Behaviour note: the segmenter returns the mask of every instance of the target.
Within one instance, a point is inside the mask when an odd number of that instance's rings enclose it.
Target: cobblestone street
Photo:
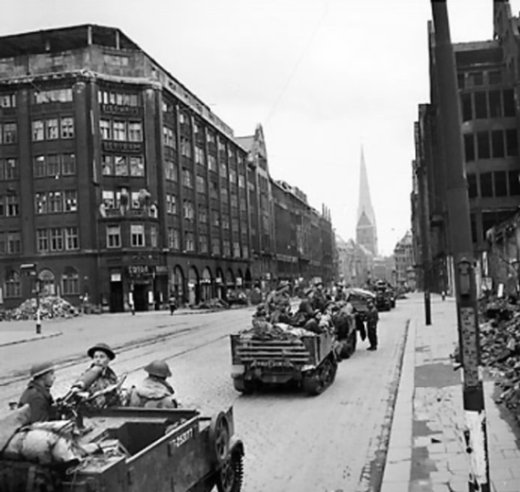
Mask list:
[[[125,385],[131,385],[144,375],[142,367],[154,358],[166,358],[173,369],[172,382],[182,406],[198,408],[206,416],[234,405],[235,433],[244,441],[246,450],[244,490],[248,492],[283,491],[376,491],[380,478],[392,405],[405,340],[407,308],[404,302],[390,313],[382,313],[380,327],[380,349],[374,353],[366,351],[366,342],[360,342],[354,356],[340,364],[335,383],[318,397],[310,397],[293,389],[271,390],[243,397],[234,390],[230,376],[229,334],[249,326],[252,309],[245,309],[214,313],[170,316],[164,312],[152,312],[135,316],[90,316],[67,321],[47,322],[44,329],[50,334],[56,331],[62,333],[51,338],[0,347],[0,357],[3,377],[0,404],[5,408],[9,401],[16,400],[27,382],[21,375],[33,361],[55,357],[63,362],[57,373],[57,381],[53,390],[55,396],[65,393],[72,382],[88,364],[88,359],[82,355],[91,344],[103,340],[120,349],[113,366],[118,374],[129,373]]]

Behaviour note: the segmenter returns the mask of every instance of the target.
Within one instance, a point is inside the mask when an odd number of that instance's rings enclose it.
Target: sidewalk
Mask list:
[[[413,314],[410,323],[401,377],[392,425],[388,453],[380,492],[468,492],[469,459],[465,450],[461,371],[454,371],[450,355],[458,342],[455,300],[449,297],[443,302],[439,296],[432,296],[432,324],[425,327],[423,294],[413,294],[404,302],[409,303]],[[513,430],[501,415],[501,409],[493,401],[493,382],[487,380],[484,384],[490,476],[490,491],[495,492],[520,492],[520,453]]]

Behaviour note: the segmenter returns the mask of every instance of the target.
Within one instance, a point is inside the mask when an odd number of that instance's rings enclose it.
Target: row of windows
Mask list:
[[[494,172],[480,173],[480,175],[472,174],[467,174],[468,188],[468,194],[471,199],[479,196],[484,198],[491,197],[495,197],[516,196],[520,195],[520,177],[518,171],[496,171]]]
[[[131,106],[135,107],[140,105],[140,101],[139,94],[135,93],[128,93],[105,90],[98,90],[98,102],[101,104],[109,105],[107,104],[122,106]]]
[[[36,156],[33,161],[33,174],[35,178],[48,177],[53,177],[57,178],[61,175],[67,176],[76,174],[76,157],[74,153],[69,153],[65,154],[52,154]]]
[[[132,156],[110,155],[103,155],[102,160],[102,174],[105,176],[126,176],[143,177],[145,174],[145,165],[143,156]]]
[[[53,140],[60,139],[69,139],[74,138],[75,133],[74,126],[74,119],[71,117],[62,117],[60,118],[52,118],[44,120],[36,120],[32,121],[32,140],[35,141]]]
[[[75,190],[65,190],[63,191],[48,191],[35,193],[35,213],[38,214],[58,213],[67,212],[76,212],[78,208],[77,191]]]
[[[78,227],[68,227],[58,228],[36,229],[36,239],[37,251],[41,253],[52,252],[69,251],[78,250],[80,246]]]
[[[76,295],[80,294],[79,274],[78,274],[77,270],[71,267],[67,267],[61,277],[61,293],[65,295]],[[16,272],[12,271],[7,276],[6,281],[4,284],[4,298],[14,298],[21,297],[21,280],[20,275]],[[57,295],[54,274],[47,270],[43,270],[38,277],[41,281],[41,292],[47,295]]]
[[[102,201],[105,211],[122,207],[129,207],[132,209],[142,209],[144,204],[143,199],[143,194],[141,190],[137,191],[129,191],[127,187],[123,187],[117,190],[102,189]],[[156,216],[156,208],[154,205],[153,211],[152,216]]]
[[[482,71],[460,72],[458,74],[458,84],[459,88],[469,88],[481,86],[486,85],[494,85],[502,83],[503,80],[501,70],[490,70],[488,71]]]
[[[248,249],[247,245],[240,246],[240,242],[236,241],[232,243],[228,240],[222,240],[222,249],[219,238],[213,238],[211,242],[211,254],[219,256],[222,250],[223,256],[231,257],[233,250],[233,257],[238,258],[242,257],[247,258],[248,256]],[[168,228],[168,248],[174,250],[180,250],[180,234],[178,230],[172,227]],[[205,234],[199,234],[198,241],[198,253],[209,253],[209,237]],[[186,232],[184,248],[185,251],[194,252],[196,249],[196,244],[193,232]]]
[[[0,123],[0,144],[11,144],[17,142],[17,124],[12,122],[8,123]]]
[[[516,129],[508,129],[504,130],[498,130],[477,132],[476,134],[464,134],[464,141],[465,159],[467,163],[475,160],[510,157],[518,156],[518,138]]]
[[[143,247],[147,246],[146,241],[144,224],[130,224],[130,247]],[[107,248],[120,248],[122,245],[121,225],[108,225],[106,231],[106,240]],[[150,230],[150,241],[149,247],[157,247],[158,240],[157,227],[154,225],[150,225],[149,232]]]
[[[36,156],[33,161],[33,175],[35,178],[46,177],[53,177],[57,178],[61,175],[74,175],[76,172],[76,167],[75,154],[51,154]],[[18,160],[15,158],[9,158],[5,159],[0,159],[0,181],[17,179],[19,176],[19,171]]]
[[[515,102],[513,89],[508,89],[504,90],[495,90],[461,94],[462,121],[469,121],[475,119],[481,119],[505,117],[515,117]]]
[[[40,90],[34,91],[33,100],[35,104],[41,104],[55,102],[65,103],[73,101],[73,92],[71,88],[63,88],[61,89]]]
[[[143,130],[142,123],[135,121],[116,120],[100,119],[100,126],[101,138],[104,140],[123,141],[138,142],[142,142],[143,138]]]

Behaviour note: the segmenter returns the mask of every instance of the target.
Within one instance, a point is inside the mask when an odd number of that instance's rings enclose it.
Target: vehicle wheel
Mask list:
[[[302,386],[304,391],[308,394],[312,396],[318,395],[322,393],[324,389],[322,382],[319,376],[316,372],[311,373],[313,374],[305,375],[302,381]]]
[[[230,431],[228,422],[226,416],[223,412],[220,412],[211,419],[209,434],[210,441],[213,446],[214,456],[219,464],[224,463],[228,456],[229,450]]]
[[[232,453],[222,464],[221,468],[220,468],[217,480],[217,488],[218,492],[240,492],[242,487],[243,477],[243,456],[239,453]]]
[[[250,380],[245,380],[242,378],[234,378],[233,383],[235,390],[240,392],[244,394],[250,394],[254,392],[255,388],[255,382]]]

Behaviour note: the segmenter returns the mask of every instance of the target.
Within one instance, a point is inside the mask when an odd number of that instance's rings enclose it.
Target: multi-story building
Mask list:
[[[277,264],[276,273],[278,279],[297,281],[318,278],[325,282],[329,282],[337,278],[334,270],[335,244],[329,211],[324,207],[321,214],[309,205],[305,193],[283,181],[275,181],[272,185],[274,205],[274,213],[276,236],[276,256]]]
[[[253,136],[237,137],[236,141],[248,152],[247,161],[249,167],[247,187],[248,188],[249,210],[250,238],[252,265],[252,275],[256,282],[260,282],[264,290],[272,286],[274,279],[273,273],[276,268],[275,248],[276,234],[274,215],[274,203],[265,140],[262,127],[258,125]]]
[[[520,167],[518,137],[519,117],[515,102],[520,96],[517,82],[520,78],[520,74],[517,62],[520,38],[517,27],[519,19],[512,16],[509,1],[494,2],[495,35],[493,40],[453,44],[454,50],[460,99],[462,144],[469,196],[473,245],[479,267],[477,277],[485,267],[483,263],[486,246],[486,231],[515,212],[520,198],[520,186],[519,175]],[[431,250],[416,251],[419,265],[424,263],[423,256],[428,255],[426,263],[430,265],[432,274],[429,278],[431,290],[439,290],[448,288],[452,267],[447,230],[445,173],[443,168],[442,145],[439,136],[438,103],[439,99],[438,88],[439,73],[435,58],[435,44],[433,27],[429,24],[429,37],[431,105],[420,105],[416,133],[416,161],[414,166],[416,189],[416,197],[412,201],[414,222],[413,235],[427,235],[424,243],[420,238],[417,244],[429,244]],[[422,187],[425,200],[423,206],[427,212],[426,230],[421,232],[420,195]]]
[[[0,279],[5,307],[11,307],[30,295],[36,284],[43,292],[58,294],[76,303],[82,294],[114,311],[123,311],[131,299],[138,311],[167,300],[169,293],[174,291],[182,301],[193,303],[215,296],[224,296],[228,287],[249,285],[252,280],[248,183],[263,182],[248,163],[248,152],[235,139],[232,130],[197,97],[119,30],[92,24],[2,37],[0,44],[0,262]]]
[[[415,289],[415,277],[413,247],[413,239],[411,231],[407,231],[403,237],[397,243],[394,249],[395,274],[393,281],[396,286],[408,287],[411,289]]]

